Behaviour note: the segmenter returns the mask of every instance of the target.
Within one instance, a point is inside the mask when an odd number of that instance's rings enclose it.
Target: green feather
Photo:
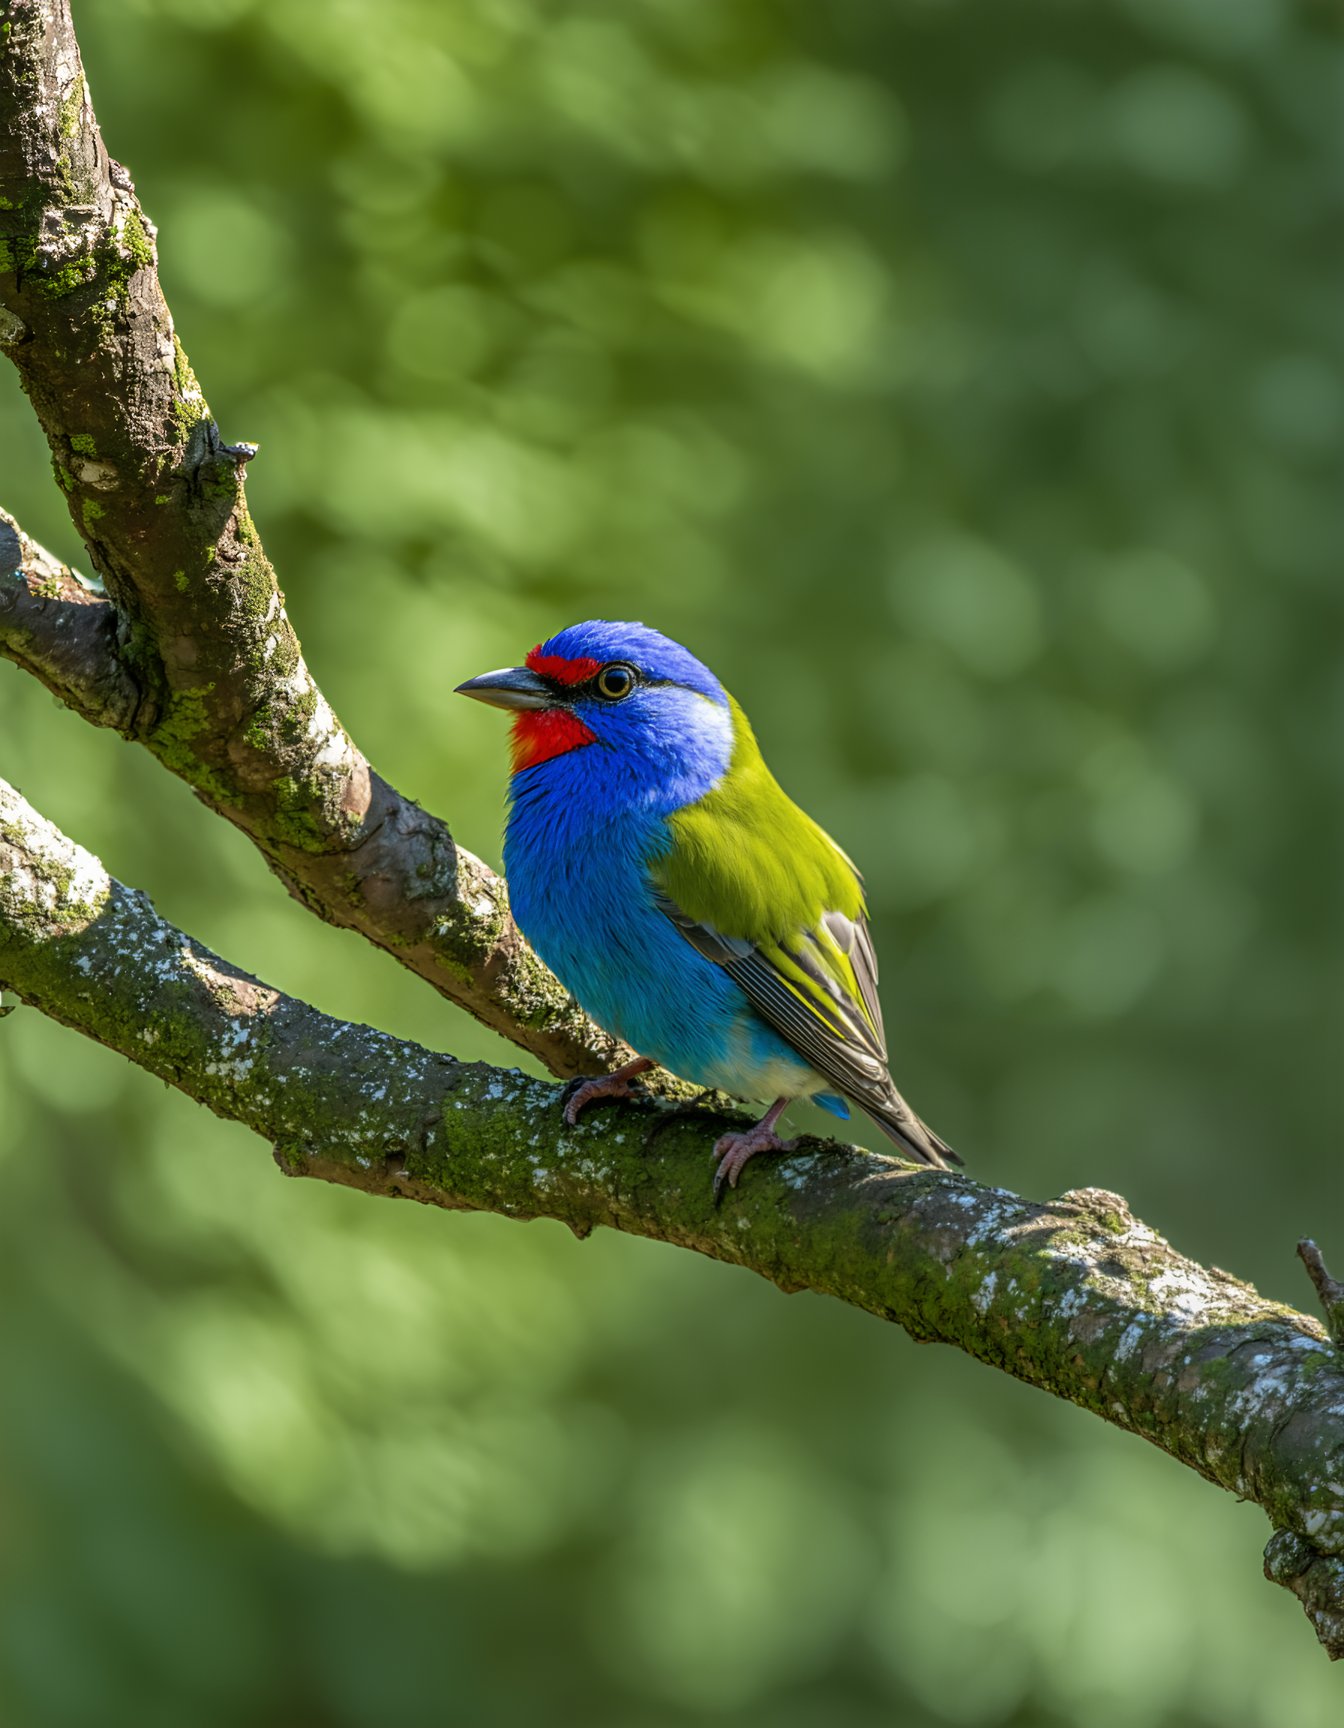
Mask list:
[[[671,848],[651,867],[656,902],[693,947],[734,976],[758,1014],[826,1080],[870,1113],[889,1135],[914,1156],[937,1166],[957,1155],[912,1112],[890,1080],[877,985],[877,970],[858,871],[840,847],[784,793],[767,768],[743,710],[729,697],[735,743],[727,774],[706,796],[670,816]]]
[[[831,909],[856,918],[863,913],[862,890],[854,866],[830,837],[783,792],[765,763],[744,712],[730,696],[735,744],[728,771],[707,795],[668,818],[674,845],[659,867],[663,885],[684,911],[727,934],[758,942],[806,928]]]
[[[807,959],[818,963],[877,1035],[880,1050],[880,1016],[865,1000],[853,963],[823,921],[829,911],[860,924],[866,912],[857,869],[833,840],[783,792],[765,763],[749,723],[740,706],[730,697],[735,742],[728,772],[706,796],[669,817],[673,846],[655,868],[655,883],[687,919],[754,946],[810,1010],[836,1025],[836,1010],[832,994],[795,959],[800,940],[807,942]]]

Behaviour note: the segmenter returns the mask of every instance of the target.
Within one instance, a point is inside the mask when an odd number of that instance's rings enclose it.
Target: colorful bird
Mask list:
[[[771,1103],[759,1124],[716,1141],[715,1199],[757,1152],[793,1150],[775,1128],[790,1101],[804,1097],[847,1119],[847,1099],[864,1110],[907,1155],[935,1167],[960,1159],[905,1103],[890,1077],[861,877],[845,853],[781,790],[764,761],[744,712],[711,672],[684,648],[643,624],[591,621],[571,626],[530,652],[524,666],[489,672],[457,686],[459,693],[515,712],[505,866],[513,914],[534,948],[595,1020],[641,1054],[618,1071],[582,1082],[565,1105],[569,1123],[593,1100],[628,1095],[633,1078],[657,1064],[697,1083]]]

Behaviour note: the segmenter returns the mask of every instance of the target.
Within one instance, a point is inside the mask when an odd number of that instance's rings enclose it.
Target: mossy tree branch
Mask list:
[[[361,933],[485,1022],[564,1075],[607,1069],[632,1054],[590,1022],[528,948],[512,921],[501,879],[454,841],[446,825],[400,795],[372,769],[339,722],[308,669],[244,497],[244,470],[256,447],[224,443],[179,341],[158,281],[155,229],[142,210],[128,173],[106,153],[89,97],[67,0],[0,0],[0,345],[16,367],[51,448],[54,471],[107,598],[60,592],[61,608],[44,612],[23,560],[14,564],[13,530],[0,544],[0,622],[5,652],[85,714],[146,746],[212,808],[246,832],[290,891],[321,918]],[[60,645],[82,606],[76,662]],[[86,652],[96,639],[108,653],[101,671]]]
[[[1265,1555],[1268,1574],[1297,1592],[1330,1654],[1344,1655],[1344,1359],[1312,1319],[1265,1298],[1227,1273],[1186,1260],[1112,1194],[1082,1189],[1040,1205],[960,1177],[820,1141],[790,1158],[757,1162],[722,1212],[711,1201],[708,1154],[724,1118],[652,1101],[596,1111],[573,1130],[564,1125],[557,1088],[517,1073],[457,1061],[367,1027],[336,1021],[227,965],[172,926],[0,782],[0,983],[40,1010],[116,1050],[224,1117],[242,1122],[272,1144],[283,1171],[440,1206],[563,1221],[582,1236],[599,1224],[679,1245],[755,1271],[785,1289],[825,1292],[902,1326],[917,1339],[947,1343],[1144,1437],[1222,1488],[1261,1503],[1277,1530]]]
[[[125,732],[133,729],[141,692],[120,657],[117,614],[100,591],[22,532],[17,522],[0,507],[0,654],[33,672],[61,701],[94,723]]]

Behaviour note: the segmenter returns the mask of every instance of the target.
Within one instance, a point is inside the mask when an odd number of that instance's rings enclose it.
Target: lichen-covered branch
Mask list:
[[[23,533],[16,521],[0,508],[0,655],[28,668],[67,705],[95,723],[130,732],[140,703],[140,692],[120,654],[117,614],[100,592]]]
[[[434,1205],[562,1220],[582,1236],[599,1224],[678,1244],[755,1271],[785,1289],[826,1292],[900,1325],[918,1339],[948,1343],[1146,1438],[1214,1483],[1263,1505],[1276,1529],[1265,1558],[1268,1574],[1297,1593],[1331,1655],[1344,1655],[1344,1360],[1315,1321],[1261,1296],[1227,1273],[1186,1260],[1112,1194],[1082,1189],[1040,1205],[957,1176],[822,1142],[784,1160],[758,1160],[722,1212],[712,1204],[708,1154],[723,1118],[654,1101],[593,1111],[576,1129],[564,1126],[557,1089],[519,1074],[456,1061],[366,1027],[336,1021],[230,967],[159,917],[145,897],[122,886],[0,781],[0,985],[271,1141],[283,1170]]]
[[[503,883],[480,861],[456,845],[446,827],[382,781],[350,740],[310,674],[244,498],[244,470],[256,447],[223,441],[178,339],[156,275],[156,236],[125,170],[107,155],[92,108],[66,0],[0,0],[0,347],[15,365],[50,445],[55,472],[107,598],[86,597],[74,653],[59,638],[76,614],[42,612],[21,564],[7,567],[0,542],[4,650],[89,718],[133,737],[250,837],[294,895],[322,918],[359,932],[561,1074],[601,1070],[630,1055],[586,1019],[525,944],[510,917]],[[101,673],[90,658],[96,640],[109,654]]]

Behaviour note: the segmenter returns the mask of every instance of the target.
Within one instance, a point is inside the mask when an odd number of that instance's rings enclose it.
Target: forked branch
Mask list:
[[[324,920],[357,931],[561,1075],[606,1070],[631,1054],[589,1021],[526,945],[512,921],[503,882],[431,816],[380,778],[348,736],[308,670],[275,577],[245,503],[244,472],[256,446],[224,441],[184,353],[157,278],[157,237],[125,170],[107,155],[90,101],[67,0],[8,0],[0,15],[0,345],[15,365],[50,446],[55,473],[106,597],[49,592],[50,566],[16,555],[13,521],[0,534],[0,636],[5,654],[28,668],[87,717],[143,744],[209,806],[247,833],[292,894]],[[101,668],[90,652],[96,640],[108,654]]]

